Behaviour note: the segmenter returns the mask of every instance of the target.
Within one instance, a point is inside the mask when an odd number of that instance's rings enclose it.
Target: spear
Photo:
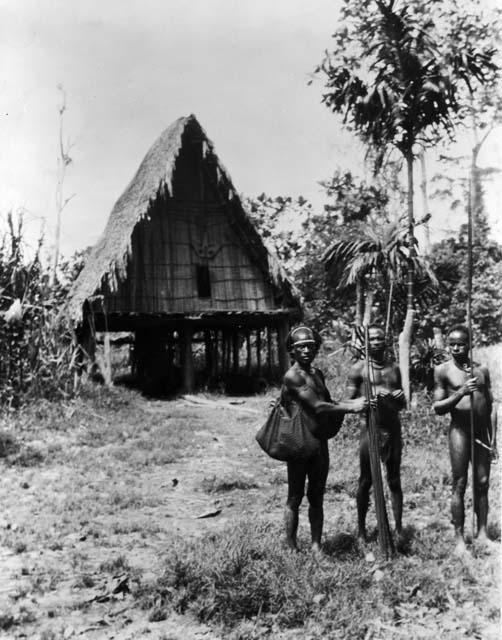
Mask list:
[[[472,379],[474,375],[472,345],[472,291],[473,269],[473,245],[472,214],[472,179],[470,175],[468,183],[467,214],[468,214],[468,258],[467,265],[468,269],[467,288],[467,320],[469,335],[469,374]],[[475,461],[475,444],[474,417],[473,398],[472,393],[469,395],[470,401],[470,426],[471,448],[471,465],[472,487],[472,539],[474,544],[475,532],[476,494]]]
[[[375,508],[377,520],[379,547],[382,554],[387,559],[393,555],[394,551],[394,544],[390,530],[383,487],[380,459],[378,428],[375,412],[377,411],[371,406],[370,402],[372,398],[372,380],[374,380],[374,373],[370,364],[368,327],[365,325],[365,362],[366,366],[365,387],[365,392],[368,405],[368,416],[367,420],[369,445],[370,463],[375,503]]]

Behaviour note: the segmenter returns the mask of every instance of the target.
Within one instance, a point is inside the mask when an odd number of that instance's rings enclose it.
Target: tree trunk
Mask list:
[[[69,154],[72,144],[68,142],[65,147],[63,140],[63,118],[66,107],[66,95],[62,86],[58,87],[62,94],[62,102],[59,108],[59,156],[57,160],[57,175],[56,198],[56,216],[55,239],[53,254],[52,277],[52,286],[55,286],[57,279],[57,270],[59,262],[59,256],[62,212],[68,203],[74,196],[75,194],[65,199],[63,194],[66,171],[67,167],[71,162]]]
[[[471,208],[472,226],[477,235],[476,241],[482,240],[486,230],[483,218],[483,201],[479,169],[477,163],[479,154],[483,145],[487,138],[493,130],[494,126],[489,126],[485,129],[481,138],[476,118],[477,112],[473,100],[473,95],[471,91],[470,95],[471,111],[471,124],[473,139],[471,153],[470,176],[470,196],[471,200],[470,204]]]
[[[401,374],[403,388],[408,406],[411,398],[410,375],[410,352],[412,335],[413,315],[413,311],[408,309],[406,315],[403,329],[399,337],[399,366]]]
[[[365,298],[365,302],[364,315],[362,324],[366,326],[371,323],[371,316],[374,297],[374,289],[369,289],[366,293]]]
[[[357,278],[356,285],[356,326],[362,326],[363,322],[363,301],[362,282],[360,277]]]
[[[408,405],[411,398],[410,375],[410,354],[413,331],[414,301],[414,260],[416,253],[416,247],[414,234],[413,185],[413,156],[410,149],[406,157],[408,180],[408,240],[409,248],[407,282],[407,310],[403,330],[399,337],[400,365],[403,388]]]
[[[385,332],[386,336],[389,334],[392,305],[393,292],[394,286],[394,281],[393,276],[390,281],[387,303],[386,319]]]
[[[427,218],[429,215],[429,209],[427,187],[426,160],[425,162],[425,152],[423,149],[419,155],[421,170],[421,181],[420,186],[422,197],[422,214],[426,220],[424,223],[425,237],[425,252],[429,254],[431,245],[430,230],[429,220]]]

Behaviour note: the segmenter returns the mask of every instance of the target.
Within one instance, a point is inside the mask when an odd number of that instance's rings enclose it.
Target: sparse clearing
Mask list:
[[[67,638],[167,639],[216,638],[452,638],[499,638],[500,464],[493,467],[490,530],[495,542],[487,551],[476,548],[461,561],[452,555],[452,530],[449,521],[449,467],[444,426],[423,409],[418,427],[406,428],[403,476],[407,533],[406,551],[391,564],[379,562],[376,542],[361,550],[354,539],[357,468],[357,427],[350,419],[330,446],[331,466],[326,499],[325,556],[316,561],[308,551],[307,507],[301,509],[301,554],[289,555],[280,546],[282,510],[286,492],[285,465],[266,458],[254,441],[254,433],[264,418],[271,394],[238,400],[232,407],[198,405],[184,401],[151,401],[130,390],[97,388],[77,400],[56,406],[42,402],[3,420],[3,441],[8,455],[1,460],[0,513],[0,637],[52,640]],[[239,556],[241,564],[231,575],[237,593],[240,579],[257,557],[263,570],[259,576],[263,607],[254,612],[252,598],[245,602],[248,618],[236,615],[230,582],[223,601],[213,576],[229,576],[224,549]],[[184,573],[184,583],[175,594],[172,572]],[[291,612],[295,609],[305,617],[301,627]],[[296,571],[304,582],[288,587]],[[199,567],[200,576],[187,577],[192,567]],[[211,395],[213,402],[228,403],[230,399]],[[283,604],[273,611],[281,597]]]

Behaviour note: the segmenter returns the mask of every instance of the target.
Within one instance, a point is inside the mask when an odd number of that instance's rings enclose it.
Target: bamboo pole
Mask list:
[[[472,291],[473,269],[473,254],[472,203],[472,180],[469,176],[468,187],[467,211],[468,217],[468,262],[467,303],[467,322],[469,334],[469,374],[472,379],[474,375],[472,345]],[[471,448],[471,466],[472,488],[472,541],[474,545],[475,533],[476,505],[476,488],[475,465],[475,446],[474,415],[473,400],[472,393],[469,394],[470,404],[470,426]]]
[[[390,530],[383,487],[380,459],[378,431],[378,427],[375,413],[377,409],[372,408],[370,402],[372,398],[372,380],[374,380],[374,373],[370,364],[369,347],[368,327],[365,325],[365,357],[366,371],[365,388],[366,398],[368,402],[368,432],[370,463],[378,531],[378,538],[380,550],[383,556],[388,559],[394,554],[394,544]]]

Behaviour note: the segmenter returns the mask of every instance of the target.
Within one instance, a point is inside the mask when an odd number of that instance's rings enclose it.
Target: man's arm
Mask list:
[[[361,390],[363,379],[361,373],[361,368],[362,366],[359,362],[351,367],[348,375],[347,384],[347,395],[348,399],[354,399],[359,397],[362,395]]]
[[[325,390],[325,400],[330,403],[333,402],[331,395],[327,387],[325,377],[323,373],[319,368],[315,369],[315,370],[318,376],[321,380],[324,386]]]
[[[288,390],[292,392],[298,399],[301,403],[316,414],[340,416],[346,413],[357,413],[364,410],[365,406],[364,400],[358,402],[342,403],[331,403],[320,400],[314,390],[308,385],[303,377],[297,372],[288,372],[284,379],[284,383]]]
[[[398,365],[393,365],[393,374],[395,377],[394,383],[395,389],[391,391],[390,389],[381,389],[377,395],[385,399],[386,402],[390,401],[390,408],[398,412],[406,406],[406,400],[403,388],[402,387],[401,374]]]
[[[497,403],[494,401],[491,383],[491,377],[487,367],[483,367],[485,378],[485,385],[487,397],[489,403],[490,411],[491,432],[490,437],[490,445],[492,449],[492,458],[498,458],[497,443],[498,411]]]
[[[443,415],[451,411],[465,395],[468,395],[477,389],[477,383],[476,378],[470,378],[460,387],[450,395],[448,393],[447,381],[442,364],[434,368],[434,381],[433,408],[436,414]]]
[[[351,367],[349,372],[346,386],[347,390],[346,399],[343,399],[338,402],[338,406],[342,407],[345,413],[360,413],[366,410],[368,404],[365,396],[361,392],[361,388],[363,380],[361,373],[362,365],[358,363]]]

